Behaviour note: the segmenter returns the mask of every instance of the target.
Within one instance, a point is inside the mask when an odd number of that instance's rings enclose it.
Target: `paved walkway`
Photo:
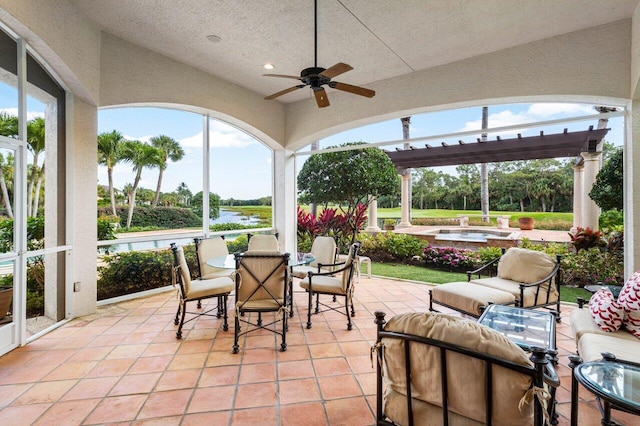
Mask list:
[[[376,310],[386,311],[387,315],[428,310],[428,285],[363,276],[355,294],[356,315],[353,330],[347,332],[345,317],[333,312],[313,316],[313,329],[306,330],[306,294],[295,292],[296,310],[287,335],[288,351],[280,352],[273,333],[259,333],[242,338],[240,354],[232,354],[233,331],[222,332],[221,320],[202,318],[185,325],[184,340],[176,341],[173,320],[177,303],[173,292],[102,307],[96,315],[76,319],[39,339],[0,358],[0,425],[64,425],[87,424],[178,425],[220,424],[225,425],[373,425],[375,409],[375,373],[368,353],[377,333],[373,315]],[[567,356],[576,350],[568,322],[571,305],[563,305],[557,336],[560,361],[557,370],[563,383],[557,394],[561,425],[569,425],[570,377]],[[581,390],[580,424],[588,426],[601,424],[592,394]],[[615,420],[630,426],[637,418],[615,412]]]

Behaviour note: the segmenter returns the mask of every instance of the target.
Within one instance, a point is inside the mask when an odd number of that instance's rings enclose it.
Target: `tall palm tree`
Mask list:
[[[159,199],[161,188],[163,173],[167,166],[167,161],[169,158],[172,162],[176,162],[180,160],[184,157],[185,153],[183,149],[177,141],[170,137],[165,135],[161,135],[150,138],[150,141],[152,146],[156,147],[159,151],[161,163],[159,167],[159,172],[156,191],[154,199],[152,203],[152,207],[156,207]]]
[[[37,183],[38,192],[41,186],[40,180],[44,178],[44,160],[41,168],[38,164],[39,156],[45,149],[45,120],[41,117],[37,117],[27,122],[27,143],[28,149],[32,152],[34,157],[27,191],[27,215],[31,217],[36,217],[39,198],[39,192],[34,193],[34,188]]]
[[[159,151],[156,147],[149,145],[139,141],[126,141],[122,143],[121,158],[124,161],[132,164],[134,173],[136,171],[136,175],[129,197],[129,207],[126,228],[130,228],[132,217],[136,199],[136,193],[141,177],[142,169],[147,168],[160,167],[161,163],[161,157]]]
[[[115,166],[120,160],[120,146],[125,140],[121,133],[115,130],[111,132],[104,132],[98,135],[98,163],[107,167],[109,191],[112,209],[112,215],[117,216],[113,182],[113,170]]]
[[[6,163],[4,156],[0,152],[0,188],[2,192],[2,196],[4,205],[7,212],[7,216],[12,219],[14,218],[12,208],[12,204],[11,199],[9,194],[5,177],[6,172],[9,176],[13,176],[14,157],[11,153],[7,155]]]
[[[5,112],[0,112],[0,135],[13,138],[18,138],[18,116],[11,115]]]

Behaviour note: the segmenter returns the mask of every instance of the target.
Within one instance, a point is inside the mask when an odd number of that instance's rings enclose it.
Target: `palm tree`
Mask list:
[[[161,188],[163,173],[167,166],[167,160],[169,159],[173,162],[179,161],[184,157],[185,153],[179,143],[171,137],[164,135],[159,135],[150,139],[151,145],[155,147],[159,150],[161,163],[159,167],[159,172],[156,191],[154,199],[152,203],[152,207],[156,207],[159,199]]]
[[[18,138],[18,117],[9,114],[5,112],[0,112],[0,135],[13,138]]]
[[[44,177],[44,161],[40,169],[38,164],[39,156],[45,149],[45,121],[41,116],[27,122],[27,146],[34,156],[27,192],[27,216],[36,217],[37,213],[39,198],[39,191],[41,187],[41,181]],[[34,185],[38,192],[34,192]]]
[[[7,211],[7,216],[12,219],[14,218],[12,210],[12,205],[10,196],[8,190],[5,177],[5,172],[11,176],[13,175],[13,171],[14,157],[11,153],[7,155],[6,164],[4,156],[0,152],[0,188],[2,192],[2,196],[6,211]]]
[[[117,216],[113,182],[113,170],[115,166],[120,160],[119,147],[125,140],[121,133],[114,130],[111,132],[104,132],[98,135],[98,163],[107,167],[109,191],[113,215]]]
[[[136,171],[136,175],[129,197],[129,208],[126,229],[130,228],[132,217],[136,199],[136,193],[141,177],[142,169],[147,168],[160,167],[161,163],[161,157],[159,151],[156,147],[137,141],[126,141],[122,143],[121,157],[120,158],[124,161],[132,164],[134,173]]]

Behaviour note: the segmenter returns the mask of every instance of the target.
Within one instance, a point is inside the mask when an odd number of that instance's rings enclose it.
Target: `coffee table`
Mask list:
[[[531,347],[536,346],[555,351],[556,349],[556,326],[555,315],[549,311],[540,311],[511,306],[492,304],[487,307],[478,320],[478,323],[495,330],[503,334],[526,351],[531,353]],[[555,355],[551,361],[556,363]]]
[[[640,416],[640,364],[619,360],[608,354],[602,354],[606,356],[601,360],[579,364],[573,370],[574,378],[598,398],[599,406],[602,416],[602,425],[617,425],[617,423],[611,420],[611,409],[614,408]],[[571,425],[578,425],[577,396],[572,394],[572,408]],[[574,403],[576,408],[574,413]]]

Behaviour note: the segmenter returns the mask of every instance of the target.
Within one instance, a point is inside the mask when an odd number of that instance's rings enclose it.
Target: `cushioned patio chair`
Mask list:
[[[215,236],[208,238],[195,238],[194,240],[196,251],[198,273],[199,279],[208,279],[222,277],[227,277],[233,274],[233,270],[231,269],[215,267],[207,264],[207,261],[213,258],[219,257],[221,258],[229,255],[228,247],[223,237],[219,236]]]
[[[236,297],[234,338],[233,353],[239,353],[239,337],[257,330],[267,330],[282,336],[281,350],[285,351],[287,347],[286,340],[287,322],[288,318],[287,295],[289,279],[289,253],[255,251],[255,252],[235,253],[236,264],[235,297]],[[272,320],[265,324],[263,320],[263,314],[273,314]],[[247,325],[245,331],[241,332],[241,323]],[[280,332],[276,327],[279,322],[283,324]]]
[[[355,289],[354,282],[354,273],[358,251],[361,244],[357,242],[351,245],[346,261],[334,264],[323,266],[334,269],[328,272],[308,272],[307,277],[302,280],[299,285],[308,292],[308,320],[306,326],[309,330],[312,326],[311,318],[313,306],[313,298],[315,294],[316,300],[314,313],[316,314],[330,310],[342,313],[346,315],[348,321],[347,326],[348,330],[352,329],[351,317],[355,315],[355,310],[353,302],[353,294]],[[320,295],[343,296],[345,303],[345,312],[341,312],[337,307],[324,303],[320,303]],[[325,309],[320,311],[319,305],[322,305]]]
[[[377,341],[372,350],[377,355],[376,409],[377,425],[514,425],[530,425],[541,426],[554,417],[555,402],[548,390],[559,385],[559,380],[543,348],[534,348],[531,355],[497,331],[460,317],[437,313],[415,313],[396,315],[386,322],[384,312],[376,312]]]
[[[234,284],[230,277],[222,277],[204,280],[192,280],[190,271],[184,255],[183,247],[171,242],[171,249],[174,255],[173,284],[179,286],[178,290],[179,304],[174,323],[178,328],[176,335],[177,339],[182,339],[182,329],[185,323],[192,321],[201,316],[214,316],[218,318],[223,317],[223,327],[224,331],[228,331],[227,299],[230,293],[234,288]],[[198,307],[201,308],[201,300],[209,298],[217,298],[218,302],[214,308],[201,312],[188,312],[188,313],[196,315],[187,321],[185,321],[187,310],[187,304],[194,301],[198,301]],[[212,314],[213,310],[217,313]]]
[[[316,258],[307,265],[294,266],[292,269],[292,275],[301,279],[306,278],[308,272],[327,272],[331,270],[327,265],[332,265],[336,263],[337,247],[335,240],[331,237],[325,236],[317,236],[314,240],[310,253]]]
[[[255,234],[257,235],[248,234],[248,252],[253,251],[276,251],[280,251],[277,234],[269,235],[271,234]]]

